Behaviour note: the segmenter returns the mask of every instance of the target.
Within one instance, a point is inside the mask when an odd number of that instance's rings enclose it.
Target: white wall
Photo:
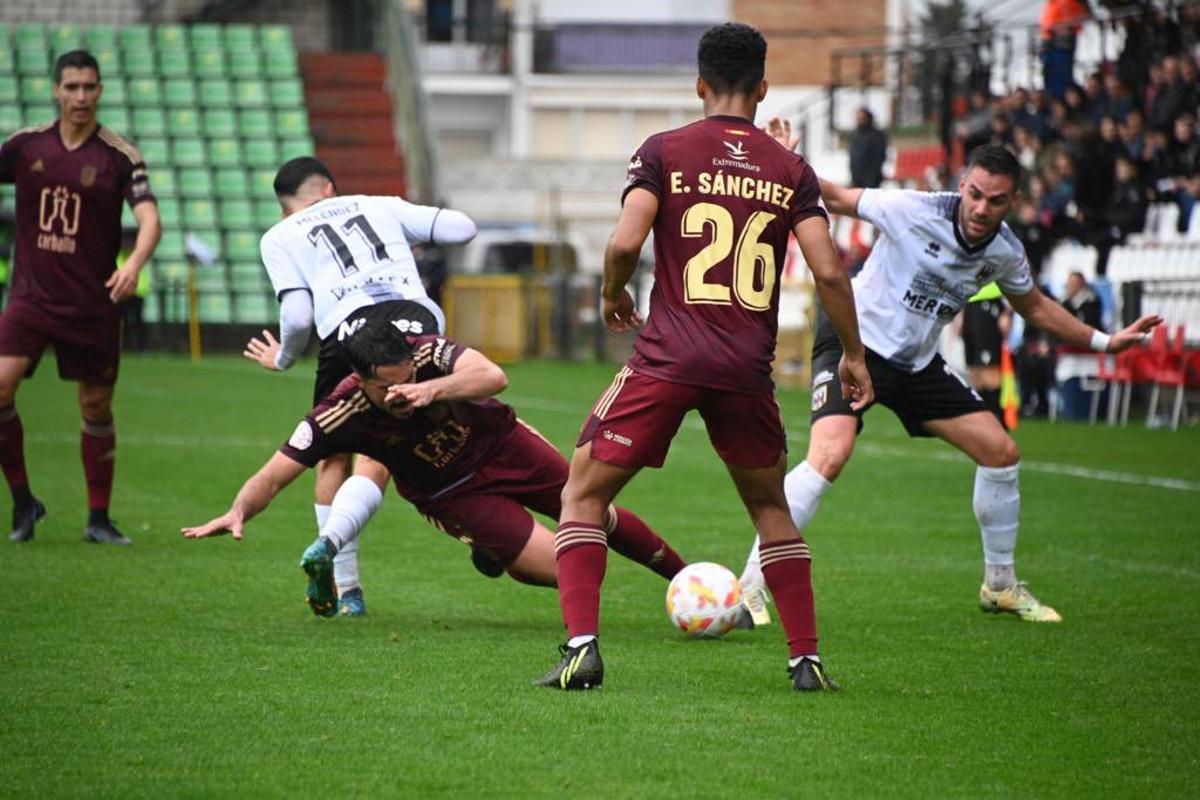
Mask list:
[[[582,2],[575,0],[542,0],[533,3],[534,18],[543,23],[587,23],[591,22],[666,23],[721,23],[729,20],[731,11],[729,0],[606,0],[602,3]]]

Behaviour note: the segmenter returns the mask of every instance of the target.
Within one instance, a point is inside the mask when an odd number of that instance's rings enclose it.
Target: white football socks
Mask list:
[[[799,531],[803,532],[817,511],[822,496],[833,485],[805,461],[793,469],[785,476],[784,483],[785,493],[793,521]]]
[[[344,596],[346,592],[359,587],[359,577],[357,556],[358,552],[359,540],[355,538],[340,548],[333,559],[334,569],[334,578],[338,591],[339,596]]]
[[[989,589],[1000,590],[1015,584],[1014,553],[1017,539],[1020,502],[1018,474],[1019,464],[1008,467],[994,468],[981,466],[977,468],[974,490],[974,511],[980,526],[985,562],[985,581]]]
[[[314,504],[314,510],[319,534],[328,520],[331,508],[331,505]]]
[[[344,482],[338,490],[331,506],[329,515],[319,534],[328,537],[340,551],[356,539],[369,520],[382,504],[382,491],[371,479],[360,475],[353,475]]]

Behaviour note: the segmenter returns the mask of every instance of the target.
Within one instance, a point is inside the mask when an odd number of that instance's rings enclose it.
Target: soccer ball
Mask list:
[[[742,594],[738,579],[729,569],[716,563],[701,562],[688,565],[671,580],[666,597],[666,607],[670,620],[690,637],[701,638],[713,638],[721,636],[731,630],[737,620],[741,606]]]

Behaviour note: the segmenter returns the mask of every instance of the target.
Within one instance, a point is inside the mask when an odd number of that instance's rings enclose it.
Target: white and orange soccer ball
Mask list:
[[[666,608],[671,622],[685,632],[689,637],[706,638],[719,637],[733,628],[738,618],[742,600],[740,583],[732,571],[721,565],[709,562],[699,562],[688,565],[671,580],[666,597]]]

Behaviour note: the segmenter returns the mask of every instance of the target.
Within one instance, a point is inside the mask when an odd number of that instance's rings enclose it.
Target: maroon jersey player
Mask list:
[[[849,280],[837,263],[816,178],[808,164],[752,125],[755,112],[768,87],[763,78],[766,43],[755,28],[729,23],[706,31],[699,43],[697,92],[704,102],[704,120],[650,137],[631,159],[622,211],[604,260],[603,315],[611,331],[639,328],[642,322],[626,289],[647,234],[655,232],[655,279],[649,318],[635,342],[635,352],[585,421],[572,461],[556,540],[561,608],[569,637],[562,660],[537,683],[553,688],[584,689],[601,685],[604,670],[597,647],[600,586],[604,575],[608,538],[602,524],[604,510],[640,468],[661,466],[684,414],[695,408],[702,415],[714,448],[725,463],[763,541],[763,569],[788,637],[794,686],[804,690],[830,688],[818,658],[808,548],[791,522],[784,494],[785,438],[769,372],[775,349],[779,279],[789,232],[796,236],[847,352],[840,369],[848,392],[859,403],[870,402],[871,393]]]
[[[561,509],[561,494],[569,469],[564,457],[538,433],[520,421],[511,407],[491,397],[508,385],[504,371],[480,353],[441,336],[406,337],[387,315],[386,305],[356,311],[344,350],[355,371],[309,413],[278,452],[242,488],[227,513],[201,526],[182,529],[188,539],[230,533],[241,539],[244,523],[267,507],[272,498],[299,475],[332,454],[350,452],[366,455],[387,467],[396,488],[436,528],[475,547],[493,567],[523,582],[552,587],[556,582],[553,535],[530,515],[530,510],[556,519]],[[668,579],[685,565],[676,552],[635,515],[624,509],[608,508],[603,522],[616,550]],[[362,528],[334,515],[306,554],[315,553],[325,563]],[[328,604],[333,589],[331,575],[323,574],[310,589],[309,603]]]
[[[139,273],[154,250],[162,231],[142,156],[129,142],[96,122],[102,87],[97,61],[83,50],[63,54],[56,63],[54,92],[60,108],[59,120],[16,132],[0,147],[0,181],[16,183],[16,242],[12,288],[8,304],[0,318],[0,465],[14,497],[12,541],[31,540],[35,524],[46,510],[31,494],[25,468],[22,425],[14,401],[21,380],[32,374],[48,344],[54,346],[60,378],[77,382],[82,425],[81,451],[87,485],[89,514],[83,537],[90,542],[129,543],[108,521],[116,442],[111,406],[119,362],[120,318],[117,304],[134,293]],[[120,269],[116,269],[123,203],[130,203],[139,227],[135,247]]]

